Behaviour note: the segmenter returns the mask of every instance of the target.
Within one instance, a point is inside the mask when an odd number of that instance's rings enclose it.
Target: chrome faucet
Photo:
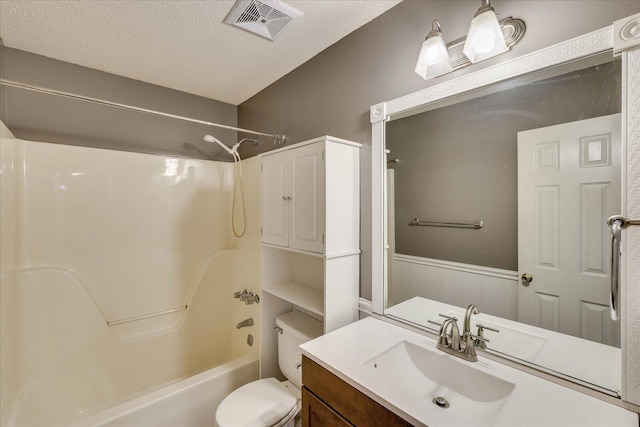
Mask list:
[[[236,326],[237,329],[242,329],[240,328],[247,327],[255,325],[254,324],[253,318],[249,318],[245,320],[238,323]]]
[[[470,361],[477,361],[477,354],[475,350],[475,342],[489,342],[485,337],[476,336],[471,334],[471,329],[470,325],[471,321],[471,316],[474,314],[479,314],[479,310],[476,305],[470,304],[467,308],[465,314],[463,332],[463,338],[465,343],[464,348],[464,359]]]
[[[476,305],[472,304],[470,304],[467,308],[465,313],[463,331],[463,335],[464,335],[471,332],[470,325],[471,318],[472,314],[479,314],[479,310]]]
[[[480,313],[476,305],[472,304],[467,307],[463,324],[463,332],[461,337],[457,322],[457,318],[441,314],[438,315],[445,318],[444,322],[427,321],[430,323],[440,325],[439,334],[439,338],[437,346],[438,349],[447,353],[471,362],[477,361],[477,355],[475,350],[475,346],[490,341],[482,336],[473,335],[470,331],[471,315]]]
[[[455,317],[447,319],[443,322],[441,335],[445,337],[448,341],[445,347],[454,351],[461,351],[460,333],[458,327],[457,320]],[[447,329],[450,329],[450,334],[447,334]]]
[[[452,354],[460,353],[461,351],[460,335],[459,328],[457,324],[457,318],[441,314],[438,315],[445,318],[444,322],[439,322],[428,320],[429,323],[435,324],[440,326],[439,333],[439,338],[437,348],[445,352]],[[449,329],[451,333],[447,333]]]

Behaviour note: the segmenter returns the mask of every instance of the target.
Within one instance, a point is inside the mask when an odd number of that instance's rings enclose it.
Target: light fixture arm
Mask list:
[[[495,9],[491,6],[490,1],[491,0],[482,0],[482,4],[480,8],[477,11],[474,16],[474,18],[485,12],[489,11],[493,11],[495,14]]]
[[[432,29],[425,38],[425,40],[430,37],[442,36],[441,27],[441,26],[438,20],[434,20],[432,24]]]

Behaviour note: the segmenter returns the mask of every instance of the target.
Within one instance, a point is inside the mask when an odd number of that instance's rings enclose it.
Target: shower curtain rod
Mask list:
[[[286,140],[286,136],[282,134],[269,134],[231,126],[219,124],[191,118],[162,112],[123,104],[104,100],[75,94],[21,83],[4,79],[0,79],[0,84],[3,85],[31,91],[52,95],[103,105],[154,115],[215,127],[247,133],[255,135],[265,136],[274,138],[274,142],[278,145],[282,144]]]

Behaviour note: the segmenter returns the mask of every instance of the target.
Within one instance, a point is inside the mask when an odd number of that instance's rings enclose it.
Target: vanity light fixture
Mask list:
[[[436,77],[453,71],[446,44],[442,36],[440,24],[437,20],[433,20],[432,29],[423,42],[415,70],[419,75],[425,79]]]
[[[499,21],[490,0],[482,0],[482,5],[475,14],[466,36],[445,45],[439,22],[435,19],[431,30],[423,43],[415,70],[424,79],[430,79],[501,54],[507,52],[521,40],[527,30],[524,21],[509,17]]]
[[[482,5],[475,14],[469,28],[463,50],[463,52],[472,63],[476,63],[508,51],[507,45],[494,9],[490,4],[490,0],[482,0]]]

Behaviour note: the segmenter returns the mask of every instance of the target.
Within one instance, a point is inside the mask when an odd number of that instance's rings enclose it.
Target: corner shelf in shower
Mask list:
[[[291,281],[287,282],[271,284],[265,286],[263,290],[275,296],[288,301],[301,308],[317,315],[324,316],[323,290],[318,289]]]

